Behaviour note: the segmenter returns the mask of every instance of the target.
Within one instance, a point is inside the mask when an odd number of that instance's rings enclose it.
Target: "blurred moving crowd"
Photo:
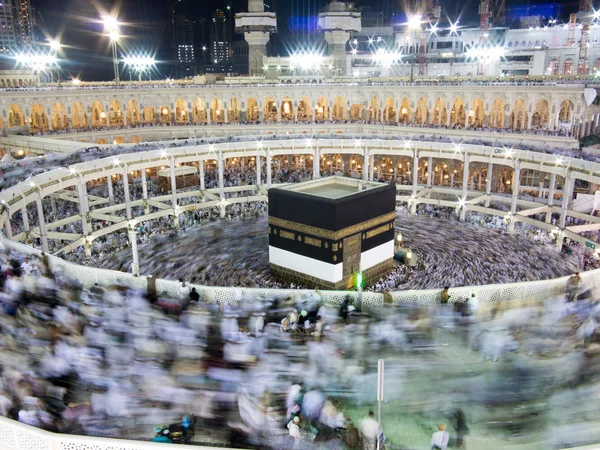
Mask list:
[[[399,434],[409,418],[418,418],[420,432],[430,434],[432,448],[461,447],[471,438],[476,443],[482,434],[503,432],[524,440],[536,438],[526,430],[544,429],[567,404],[575,401],[572,420],[582,420],[574,410],[599,395],[600,335],[596,332],[600,315],[597,289],[584,285],[579,274],[570,278],[564,295],[550,298],[543,304],[511,309],[510,303],[481,304],[475,293],[468,303],[454,303],[452,289],[441,291],[438,303],[427,305],[386,305],[382,310],[362,311],[360,297],[348,297],[335,304],[325,305],[320,291],[300,291],[292,296],[245,298],[241,288],[229,304],[204,303],[202,294],[181,281],[176,298],[168,298],[151,288],[142,292],[119,286],[86,286],[67,278],[44,257],[31,259],[4,250],[0,255],[0,349],[0,414],[50,431],[120,438],[226,445],[237,448],[317,448],[374,450],[378,439],[389,448],[417,448]],[[378,358],[386,359],[385,403],[391,411],[406,414],[378,427],[374,414]],[[500,361],[501,366],[486,376],[480,375],[490,367],[484,361]],[[451,354],[464,360],[464,364],[447,364]],[[573,442],[582,437],[582,431],[565,435]],[[586,412],[597,418],[597,402]],[[545,438],[559,439],[550,432]]]

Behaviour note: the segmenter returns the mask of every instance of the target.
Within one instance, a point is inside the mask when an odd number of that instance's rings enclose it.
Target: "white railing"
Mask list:
[[[269,133],[289,134],[299,134],[303,132],[316,136],[323,133],[366,134],[394,134],[405,138],[418,140],[420,136],[433,137],[442,136],[462,141],[471,139],[495,141],[499,144],[519,146],[538,146],[545,149],[549,147],[574,150],[578,149],[578,140],[572,137],[502,131],[484,131],[468,129],[453,129],[429,127],[421,127],[417,125],[398,125],[343,122],[315,123],[296,123],[275,122],[255,124],[247,123],[207,124],[161,126],[161,125],[114,129],[102,129],[44,136],[11,136],[1,139],[15,139],[17,143],[29,138],[44,140],[42,144],[32,140],[30,146],[22,145],[23,147],[46,152],[52,147],[47,142],[57,141],[66,142],[78,148],[100,145],[100,147],[113,146],[113,142],[118,136],[129,142],[133,136],[138,136],[144,141],[154,142],[176,139],[195,139],[194,134],[199,139],[216,136],[265,135]],[[108,144],[95,144],[99,138],[104,138]],[[9,145],[11,141],[1,141]],[[85,139],[87,143],[77,142]],[[117,144],[121,146],[131,143]]]

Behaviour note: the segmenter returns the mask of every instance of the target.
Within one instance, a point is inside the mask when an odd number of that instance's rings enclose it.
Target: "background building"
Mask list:
[[[228,22],[225,13],[221,9],[214,12],[210,38],[211,44],[212,72],[231,72],[230,55],[230,44],[228,36]]]
[[[198,71],[195,54],[194,37],[194,27],[192,22],[188,20],[180,13],[175,13],[175,43],[176,53],[175,57],[176,67],[176,76],[179,78],[196,75]]]
[[[30,0],[3,0],[0,4],[0,52],[5,54],[10,53],[14,54],[24,48],[36,46],[37,40],[35,29],[36,25],[35,12]]]

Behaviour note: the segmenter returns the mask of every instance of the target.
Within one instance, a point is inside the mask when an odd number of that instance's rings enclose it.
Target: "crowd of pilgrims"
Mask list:
[[[140,291],[121,286],[83,285],[66,277],[48,256],[28,257],[13,251],[0,251],[0,415],[49,431],[106,437],[226,445],[236,448],[318,448],[375,450],[377,437],[394,436],[397,424],[380,430],[370,410],[376,399],[377,358],[386,357],[386,403],[406,402],[405,413],[418,419],[419,426],[435,442],[460,448],[469,440],[469,424],[498,434],[498,427],[512,439],[527,439],[529,432],[544,430],[546,420],[554,425],[546,438],[577,442],[587,439],[576,408],[599,393],[600,337],[596,331],[600,313],[597,292],[583,287],[579,275],[569,278],[567,295],[549,298],[543,306],[514,309],[501,303],[485,309],[474,294],[468,303],[452,304],[452,291],[441,291],[436,304],[387,306],[370,314],[361,309],[361,302],[349,296],[340,303],[325,304],[320,291],[297,291],[296,295],[246,298],[242,290],[236,291],[234,303],[203,303],[200,293],[181,282],[175,298],[164,298],[151,289]],[[449,351],[465,356],[465,348],[477,353],[481,361],[502,361],[501,377],[473,377],[473,371],[490,370],[486,363],[476,366],[446,365]],[[407,388],[412,376],[428,380],[417,390]],[[578,432],[563,433],[563,428],[573,422]],[[427,377],[444,370],[443,380]],[[585,413],[596,417],[597,404]],[[404,445],[395,436],[388,445]],[[516,385],[518,394],[506,396]],[[573,416],[563,412],[568,404]],[[578,389],[564,391],[565,384]],[[561,417],[559,428],[553,418]]]
[[[397,230],[402,232],[406,239],[405,245],[413,250],[417,263],[413,265],[397,264],[391,273],[364,288],[379,291],[389,290],[438,288],[449,286],[489,284],[554,278],[599,266],[592,252],[572,243],[565,246],[563,254],[556,254],[553,249],[555,238],[547,232],[519,223],[515,227],[516,237],[508,236],[503,218],[468,212],[466,222],[486,229],[480,230],[457,221],[456,211],[452,208],[420,204],[416,214],[433,220],[409,218],[406,205],[398,205]],[[162,278],[183,279],[192,283],[226,286],[267,287],[304,287],[279,283],[269,275],[266,227],[266,204],[262,202],[246,202],[243,197],[255,194],[256,171],[253,167],[227,164],[224,171],[225,187],[250,186],[248,191],[225,193],[230,200],[240,197],[242,201],[226,206],[224,223],[219,223],[221,210],[217,207],[182,213],[178,225],[170,217],[139,223],[137,230],[141,272]],[[95,239],[92,245],[92,256],[87,258],[83,246],[61,256],[70,261],[103,268],[131,271],[132,256],[127,231],[121,230]],[[51,201],[45,198],[43,205],[47,223],[78,214],[78,203],[61,200]],[[282,168],[273,172],[273,183],[304,181],[311,178],[311,170]],[[107,184],[97,184],[88,189],[89,196],[108,198]],[[206,189],[218,188],[217,171],[209,168],[205,174]],[[143,198],[140,178],[129,184],[131,201]],[[83,228],[79,220],[56,228],[58,232],[81,233]],[[215,200],[210,196],[180,198],[180,205]],[[115,203],[124,203],[123,184],[117,181],[114,185]],[[159,192],[156,176],[147,179],[150,196]],[[18,211],[12,218],[13,235],[20,232],[21,219]],[[92,219],[92,230],[109,226],[108,222]],[[27,208],[31,223],[37,223],[36,208]],[[50,240],[50,253],[56,252],[60,243]],[[180,188],[178,192],[198,190],[196,185]],[[134,216],[145,214],[143,206],[136,206]],[[92,150],[83,157],[97,157],[98,153]],[[111,214],[125,216],[122,210]],[[34,244],[39,247],[39,239],[33,238]],[[266,175],[263,169],[262,181],[266,183]],[[495,208],[507,208],[499,203]],[[13,177],[16,170],[8,170]]]

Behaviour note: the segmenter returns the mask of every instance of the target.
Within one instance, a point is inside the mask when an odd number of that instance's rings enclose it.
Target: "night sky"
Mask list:
[[[77,76],[85,80],[108,80],[113,79],[110,48],[108,38],[103,36],[103,27],[99,20],[102,11],[118,11],[122,34],[126,36],[122,41],[120,53],[150,52],[159,62],[155,76],[163,78],[172,74],[170,66],[170,32],[168,26],[167,0],[126,0],[118,1],[68,0],[31,0],[37,10],[40,35],[52,37],[61,36],[61,42],[64,46],[61,64],[65,78]],[[293,46],[298,46],[299,37],[315,35],[314,19],[327,0],[266,0],[267,4],[277,12],[279,30],[272,53],[286,55]],[[175,9],[191,20],[210,19],[215,9],[224,9],[230,4],[233,18],[233,13],[247,10],[247,0],[182,0]],[[460,16],[462,25],[476,24],[478,20],[477,12],[478,0],[455,1],[451,0],[442,0],[442,27],[447,15],[452,20]],[[395,22],[403,22],[405,2],[389,0],[356,0],[356,6],[368,5],[371,9],[383,11],[390,20],[393,16]],[[577,9],[577,4],[564,4],[564,15]],[[507,7],[532,5],[536,2],[517,3],[513,0],[512,4],[507,2]],[[122,72],[121,79],[128,79],[129,75]],[[235,35],[234,40],[243,38]]]

